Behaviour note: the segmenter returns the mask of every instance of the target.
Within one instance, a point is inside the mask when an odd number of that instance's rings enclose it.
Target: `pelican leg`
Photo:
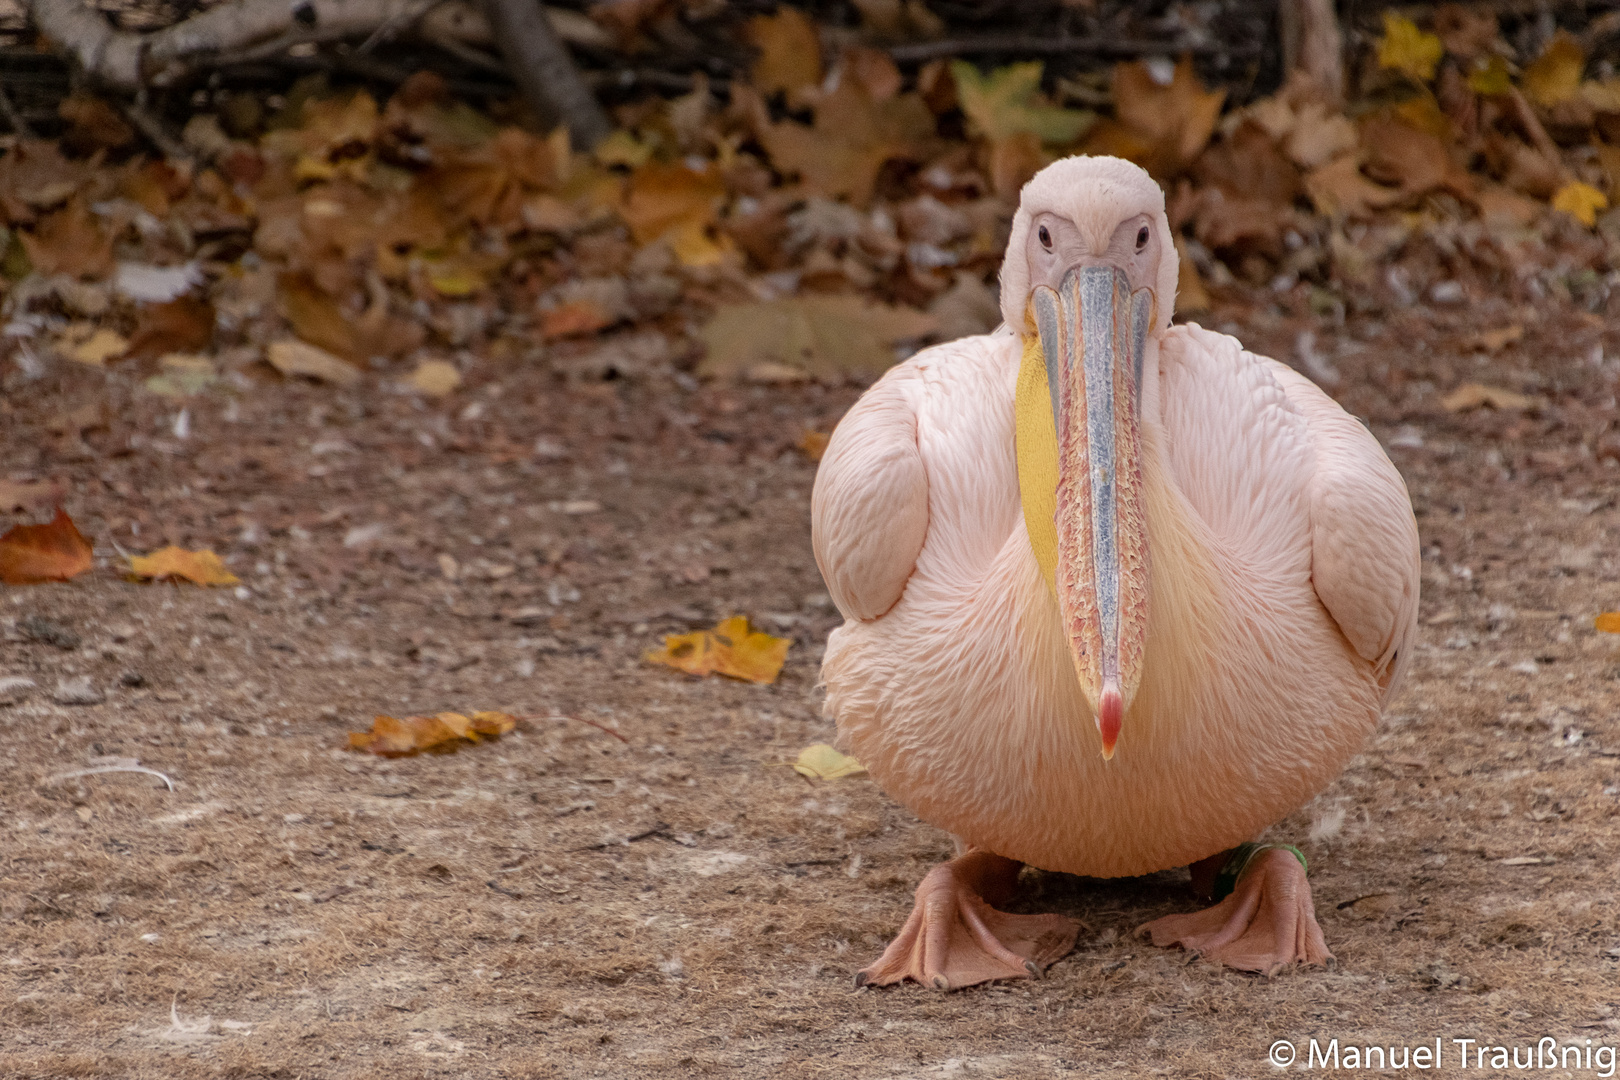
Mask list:
[[[1141,926],[1137,933],[1150,935],[1155,946],[1177,945],[1237,969],[1270,974],[1291,963],[1323,964],[1333,959],[1315,916],[1311,892],[1304,867],[1290,850],[1270,847],[1255,854],[1239,874],[1231,893],[1212,907],[1196,913],[1170,915]]]
[[[888,985],[909,979],[946,991],[997,979],[1032,978],[1072,949],[1080,927],[1076,921],[1054,914],[1030,915],[1009,914],[993,909],[987,900],[1003,901],[1013,894],[1020,863],[985,851],[972,850],[930,871],[916,890],[914,909],[901,931],[877,961],[857,974],[856,985]]]

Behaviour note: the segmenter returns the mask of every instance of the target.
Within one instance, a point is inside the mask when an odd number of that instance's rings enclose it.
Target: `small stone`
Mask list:
[[[62,705],[88,705],[99,704],[105,700],[105,694],[93,684],[87,675],[70,679],[64,679],[59,682],[53,697],[55,702]]]
[[[37,686],[33,679],[21,676],[0,677],[0,706],[15,705],[29,698],[31,691]]]
[[[144,675],[137,671],[128,670],[121,673],[119,680],[121,686],[132,688],[138,688],[145,685],[146,681]]]
[[[81,643],[81,637],[69,627],[43,616],[29,615],[18,620],[18,629],[31,640],[68,650],[76,649]]]

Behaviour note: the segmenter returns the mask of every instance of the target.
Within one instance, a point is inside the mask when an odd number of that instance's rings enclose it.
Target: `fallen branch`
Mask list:
[[[538,114],[543,126],[549,127],[560,121],[566,125],[576,145],[589,149],[611,134],[613,127],[605,111],[582,79],[573,60],[557,36],[541,5],[535,0],[484,0],[484,12],[511,76]]]
[[[1251,57],[1260,55],[1264,47],[1259,45],[1231,45],[1102,37],[1039,38],[1016,36],[985,36],[976,38],[932,41],[889,46],[886,50],[896,62],[921,62],[948,57],[997,53],[1043,55],[1093,55],[1127,57],[1149,56],[1212,55]]]
[[[119,30],[81,0],[26,0],[34,25],[59,51],[70,56],[90,79],[106,88],[131,94],[142,87],[174,85],[216,67],[270,58],[300,43],[324,44],[347,39],[360,40],[362,48],[408,32],[436,44],[448,37],[465,44],[492,44],[496,39],[483,15],[462,0],[229,0],[166,28],[146,33]],[[553,11],[528,0],[539,21],[558,39],[598,49],[604,43],[604,32],[574,12]],[[563,63],[573,66],[565,50],[558,44]]]

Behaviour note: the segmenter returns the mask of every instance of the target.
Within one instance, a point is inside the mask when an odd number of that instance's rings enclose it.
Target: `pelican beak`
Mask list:
[[[1058,441],[1059,473],[1056,506],[1057,557],[1055,583],[1059,607],[1080,684],[1097,721],[1104,759],[1111,759],[1139,681],[1147,621],[1148,553],[1140,456],[1140,388],[1147,333],[1153,317],[1154,294],[1145,287],[1132,294],[1126,273],[1110,265],[1083,265],[1068,270],[1057,290],[1038,285],[1033,298]]]

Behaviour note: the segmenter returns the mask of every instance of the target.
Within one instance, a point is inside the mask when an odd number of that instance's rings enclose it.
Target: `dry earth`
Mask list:
[[[1216,316],[1258,349],[1298,359],[1302,329],[1408,477],[1425,542],[1422,643],[1408,683],[1376,736],[1339,782],[1275,830],[1310,854],[1318,912],[1339,964],[1257,979],[1143,944],[1133,927],[1194,903],[1181,872],[1122,882],[1026,872],[1021,909],[1057,909],[1085,921],[1079,948],[1041,980],[944,994],[915,987],[857,992],[850,978],[902,923],[914,885],[951,845],[862,778],[812,784],[779,764],[832,733],[814,691],[819,650],[834,622],[808,546],[807,505],[815,467],[792,447],[802,428],[830,426],[855,392],[699,387],[687,380],[567,388],[541,368],[475,364],[454,400],[429,405],[377,382],[353,391],[248,378],[190,401],[182,440],[174,403],[135,392],[135,378],[85,369],[7,370],[0,405],[0,461],[12,476],[59,476],[103,566],[71,584],[0,590],[0,673],[38,684],[0,712],[0,1074],[8,1077],[911,1076],[1265,1076],[1274,1039],[1405,1046],[1462,1037],[1523,1046],[1544,1035],[1593,1047],[1620,1043],[1620,929],[1616,923],[1620,641],[1593,632],[1591,615],[1620,605],[1615,468],[1598,433],[1613,419],[1620,338],[1569,304],[1480,300],[1466,307],[1392,309],[1338,326],[1261,302]],[[782,679],[770,688],[693,679],[639,661],[659,636],[741,611],[796,640]],[[533,717],[509,737],[451,755],[384,761],[343,749],[374,714],[499,707]],[[146,551],[168,542],[217,548],[245,581],[238,591],[130,584],[119,577],[115,547]],[[1446,413],[1439,396],[1472,379],[1541,396],[1541,411]],[[1526,336],[1494,357],[1464,351],[1468,333],[1517,322]],[[127,756],[174,779],[127,773],[56,776]],[[87,676],[95,704],[57,704],[60,682]],[[58,418],[89,404],[96,417],[82,437]]]

